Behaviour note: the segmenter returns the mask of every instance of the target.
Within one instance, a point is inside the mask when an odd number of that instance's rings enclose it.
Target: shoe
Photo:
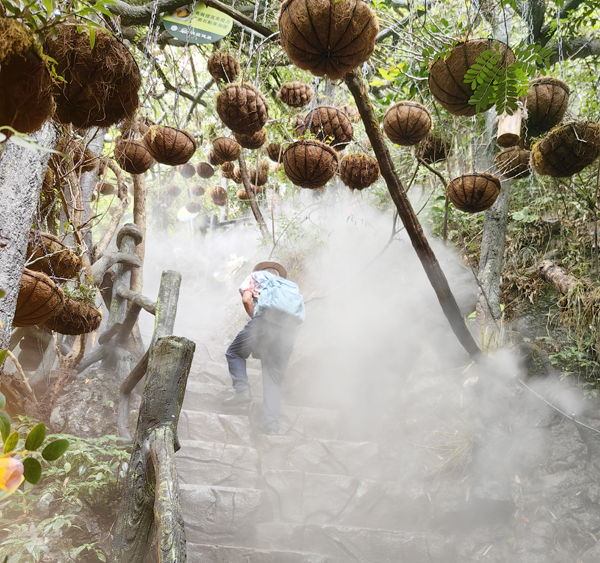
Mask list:
[[[245,389],[241,391],[237,391],[231,396],[221,402],[224,407],[233,407],[247,404],[251,402],[251,397],[249,389]]]

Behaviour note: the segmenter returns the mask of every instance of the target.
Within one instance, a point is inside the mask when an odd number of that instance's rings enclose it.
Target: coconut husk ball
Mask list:
[[[97,193],[103,196],[108,196],[113,195],[116,193],[116,189],[114,184],[107,182],[101,182],[97,184],[96,189]]]
[[[447,157],[451,150],[452,145],[451,142],[435,135],[429,134],[425,139],[420,142],[415,152],[415,157],[420,160],[428,164],[432,164],[446,160]]]
[[[433,124],[432,116],[425,106],[417,102],[411,101],[401,101],[390,107],[386,113],[383,122],[383,128],[386,135],[393,143],[403,146],[410,146],[415,145],[422,141],[430,132]]]
[[[360,115],[357,108],[355,106],[348,104],[340,106],[340,110],[344,112],[349,118],[352,123],[358,123],[360,120]]]
[[[460,176],[451,181],[446,188],[449,199],[457,209],[470,213],[474,213],[484,211],[490,208],[496,200],[501,190],[501,181],[494,175],[486,173],[472,173]]]
[[[464,82],[465,74],[481,55],[485,51],[492,48],[499,47],[502,57],[498,64],[498,68],[506,68],[515,62],[514,53],[502,42],[491,39],[473,39],[459,44],[451,50],[450,54],[446,59],[440,58],[431,66],[429,73],[429,88],[435,99],[451,114],[459,116],[471,116],[476,114],[476,106],[469,104],[469,100],[472,96],[473,92],[471,85]],[[491,105],[481,108],[481,111],[486,111]]]
[[[192,178],[196,173],[196,169],[194,165],[188,162],[177,169],[180,174],[183,178],[188,179]]]
[[[46,321],[45,326],[60,334],[69,335],[78,335],[90,333],[96,331],[100,326],[102,318],[102,314],[100,310],[84,300],[66,297],[63,309],[56,315]]]
[[[56,236],[49,233],[35,233],[31,230],[29,238],[27,250],[28,269],[34,271],[39,271],[51,277],[62,279],[71,279],[76,278],[82,267],[81,261],[77,254],[61,242]]]
[[[264,128],[251,135],[235,133],[234,134],[235,137],[240,146],[244,148],[254,150],[259,148],[264,145],[267,139],[267,134]]]
[[[320,140],[327,143],[336,148],[341,149],[351,141],[354,133],[352,124],[346,113],[337,108],[330,106],[320,106],[308,114],[300,123],[295,131],[301,136],[305,134],[308,129]]]
[[[268,157],[274,162],[279,162],[281,157],[281,145],[278,143],[270,143],[265,147],[265,151]]]
[[[114,152],[114,156],[117,163],[123,170],[131,174],[142,174],[149,170],[154,162],[152,155],[142,142],[132,139],[126,139],[119,137],[116,142]]]
[[[187,163],[192,157],[196,150],[196,142],[191,134],[183,130],[177,128],[166,126],[153,125],[145,134],[142,141],[155,160],[160,163],[173,166]]]
[[[248,194],[244,188],[243,188],[236,191],[236,196],[238,200],[246,201],[249,200]]]
[[[211,200],[215,205],[220,206],[225,206],[227,202],[227,191],[220,186],[214,186],[209,189],[208,193]]]
[[[526,100],[526,107],[528,116],[526,124],[529,136],[534,137],[545,133],[550,130],[561,122],[568,107],[570,90],[568,85],[564,81],[551,77],[543,77],[531,81]]]
[[[600,155],[600,124],[591,122],[574,122],[555,129],[544,138],[533,146],[531,153],[531,161],[533,168],[538,174],[555,177],[569,177],[581,171],[595,161]]]
[[[43,53],[56,61],[56,71],[65,81],[55,81],[54,94],[57,105],[56,118],[63,123],[71,123],[78,128],[107,127],[128,118],[132,118],[139,105],[138,93],[141,83],[140,71],[133,57],[123,43],[101,28],[95,28],[95,47],[91,47],[89,31],[87,27],[68,24],[56,25],[46,36]]]
[[[368,60],[373,52],[379,28],[375,14],[367,4],[361,0],[346,0],[339,2],[328,0],[285,0],[281,5],[278,18],[281,44],[290,59],[298,68],[309,71],[316,76],[327,76],[332,80],[341,79],[347,73]]]
[[[296,108],[304,107],[310,103],[314,98],[314,90],[310,85],[299,81],[295,81],[283,84],[275,96],[288,106]]]
[[[165,190],[166,194],[168,197],[173,199],[179,196],[180,195],[182,190],[181,187],[175,184],[170,184],[172,185],[167,186]]]
[[[13,326],[18,327],[24,327],[42,324],[51,317],[59,313],[63,308],[65,299],[63,292],[46,274],[25,268],[22,273]]]
[[[338,156],[335,150],[321,142],[313,140],[300,140],[290,145],[285,151],[282,159],[286,175],[297,186],[311,189],[323,187],[335,174],[338,168]]]
[[[204,195],[205,191],[204,187],[200,185],[195,185],[190,188],[190,192],[192,196],[196,197],[200,197]]]
[[[207,161],[211,166],[218,166],[222,165],[225,161],[220,158],[215,152],[216,151],[211,151],[208,156]]]
[[[235,167],[233,163],[234,162],[226,162],[222,165],[221,170],[221,176],[228,179],[233,179],[234,177],[234,173]]]
[[[213,140],[213,152],[218,159],[222,162],[231,162],[237,160],[241,152],[241,147],[235,140],[225,137],[219,137]]]
[[[240,73],[240,64],[234,56],[228,53],[217,52],[210,56],[207,62],[207,67],[208,71],[215,81],[220,82],[220,81],[233,82]]]
[[[255,184],[257,186],[262,186],[268,182],[269,165],[267,161],[261,161],[258,165],[248,170],[248,175],[251,183]]]
[[[494,159],[497,171],[505,178],[512,179],[522,178],[530,175],[530,151],[516,147],[511,147],[499,152]]]
[[[187,211],[190,213],[198,213],[200,212],[202,208],[201,204],[197,201],[188,201],[185,206]]]
[[[217,97],[216,104],[217,113],[225,125],[230,128],[233,132],[251,135],[262,129],[266,123],[268,116],[268,105],[264,95],[253,86],[248,84],[235,84],[227,87],[220,92]]]
[[[378,178],[380,174],[380,170],[377,160],[365,154],[349,154],[342,159],[340,163],[340,176],[343,182],[352,190],[362,190],[372,185]]]
[[[215,172],[213,166],[207,162],[202,162],[197,165],[196,170],[198,175],[202,178],[207,179],[213,176]]]
[[[52,94],[53,84],[51,76],[34,43],[33,34],[22,24],[15,19],[0,17],[0,126],[9,126],[22,133],[32,133],[38,130],[46,120],[52,116],[55,110],[55,104]],[[1,132],[9,138],[12,133],[6,129]]]
[[[231,179],[237,184],[242,184],[243,182],[240,169],[237,165],[234,169],[233,175]]]

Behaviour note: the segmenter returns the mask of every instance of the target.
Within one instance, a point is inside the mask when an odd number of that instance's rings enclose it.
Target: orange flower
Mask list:
[[[0,499],[10,496],[20,486],[24,479],[24,467],[22,462],[12,457],[0,457]]]

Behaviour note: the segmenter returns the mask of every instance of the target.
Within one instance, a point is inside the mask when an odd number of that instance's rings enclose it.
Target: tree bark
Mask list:
[[[136,246],[135,251],[136,255],[141,259],[141,266],[132,271],[131,280],[131,291],[138,293],[142,293],[143,283],[143,265],[145,254],[146,228],[146,189],[145,174],[133,175],[134,195],[134,200],[133,219],[135,224],[140,230],[143,236],[141,243]]]
[[[82,173],[80,182],[81,188],[81,195],[83,210],[83,223],[89,229],[83,237],[86,248],[88,251],[93,247],[92,234],[89,224],[92,214],[91,204],[93,192],[98,181],[98,166],[91,171]],[[104,144],[104,137],[107,130],[103,128],[92,128],[88,130],[86,137],[87,148],[97,157],[100,157]]]
[[[0,201],[3,209],[0,215],[0,288],[6,292],[6,296],[0,300],[0,350],[8,347],[22,273],[26,260],[26,253],[32,220],[39,201],[40,192],[50,156],[49,152],[37,149],[26,148],[17,144],[12,139],[6,142],[0,161]],[[30,136],[44,149],[53,149],[58,137],[56,129],[51,123],[47,122],[40,131]]]
[[[239,161],[240,171],[245,190],[248,196],[248,201],[256,220],[262,234],[265,239],[268,239],[270,235],[262,214],[255,199],[254,191],[249,177],[245,160],[243,154],[243,148],[237,161]]]
[[[553,262],[549,260],[543,260],[537,267],[538,276],[554,287],[558,291],[563,294],[566,294],[578,284],[580,283],[579,280],[569,273],[568,270],[557,265]]]
[[[471,358],[476,359],[480,357],[481,353],[466,325],[444,273],[441,268],[438,261],[425,236],[423,230],[406,194],[394,167],[391,157],[386,145],[366,89],[360,70],[356,69],[345,76],[344,80],[353,96],[379,164],[381,173],[385,180],[400,217],[439,301],[443,311],[454,333]]]

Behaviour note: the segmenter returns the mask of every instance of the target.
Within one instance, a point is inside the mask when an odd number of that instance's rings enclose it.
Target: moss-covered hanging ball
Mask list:
[[[283,163],[286,175],[296,185],[305,188],[313,189],[322,187],[334,176],[338,169],[339,159],[336,151],[329,146],[321,142],[313,140],[300,140],[290,145],[283,154]]]
[[[341,160],[340,167],[340,178],[351,190],[361,190],[369,187],[377,180],[380,174],[380,170],[377,160],[365,154],[351,154],[346,156]]]
[[[225,125],[235,133],[239,133],[251,135],[263,128],[267,121],[268,117],[268,104],[263,94],[253,86],[249,84],[235,84],[225,88],[218,94],[216,102],[217,113]]]
[[[446,189],[449,199],[454,205],[459,210],[470,213],[482,212],[490,208],[496,200],[501,190],[501,181],[493,174],[483,173],[475,173],[465,174],[456,178],[449,183]]]
[[[196,143],[193,136],[186,131],[177,128],[166,126],[152,125],[145,134],[143,138],[143,143],[156,161],[160,163],[173,166],[185,164],[191,159],[196,150]]]
[[[333,80],[341,79],[348,72],[356,68],[369,59],[374,50],[376,38],[379,28],[376,16],[367,3],[362,0],[285,0],[281,5],[279,13],[279,27],[281,44],[290,59],[298,68],[309,71],[316,76],[327,76]]]
[[[418,102],[410,101],[401,101],[390,107],[385,116],[383,122],[383,128],[386,135],[393,143],[404,146],[410,146],[415,145],[422,141],[430,132],[433,124],[432,116],[427,108]]]

